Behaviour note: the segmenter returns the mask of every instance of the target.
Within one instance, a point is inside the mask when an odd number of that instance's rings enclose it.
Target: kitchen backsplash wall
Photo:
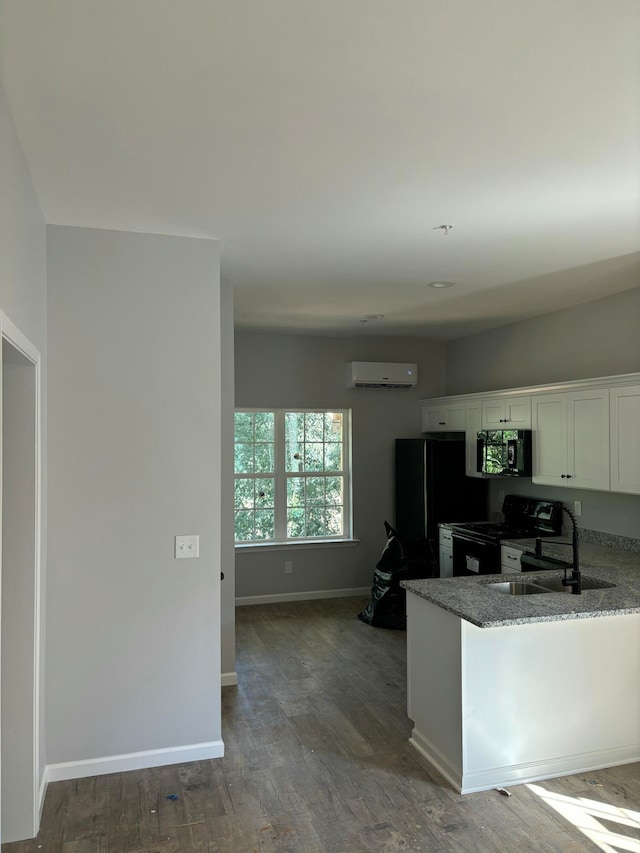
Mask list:
[[[614,534],[591,530],[587,528],[582,528],[580,535],[580,542],[616,548],[618,550],[631,552],[640,554],[640,539],[631,537],[621,536]]]
[[[617,535],[640,539],[640,496],[597,491],[550,487],[546,485],[535,485],[529,478],[521,479],[497,478],[490,481],[490,509],[493,517],[500,513],[503,494],[517,494],[560,501],[573,511],[575,499],[582,502],[582,515],[576,519],[579,528],[600,531]]]

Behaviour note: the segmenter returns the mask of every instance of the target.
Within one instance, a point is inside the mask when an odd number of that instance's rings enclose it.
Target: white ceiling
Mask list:
[[[220,238],[223,277],[235,285],[237,324],[244,328],[338,334],[406,334],[448,339],[640,286],[640,1],[632,0],[207,0],[0,0],[0,73],[46,221],[51,223]],[[456,281],[457,287],[437,292],[425,285],[440,279]],[[385,318],[361,325],[363,314],[385,314]],[[456,227],[446,236],[432,226],[451,223]]]

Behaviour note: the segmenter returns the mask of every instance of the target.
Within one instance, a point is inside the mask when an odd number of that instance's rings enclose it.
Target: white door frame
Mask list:
[[[34,650],[32,675],[34,704],[33,711],[33,763],[31,800],[32,826],[27,829],[32,831],[31,838],[37,835],[46,786],[44,767],[40,765],[41,669],[41,625],[42,613],[41,602],[42,502],[41,381],[41,357],[39,352],[7,316],[0,310],[0,377],[2,373],[3,360],[1,343],[6,341],[32,363],[35,369],[35,399],[34,403],[35,421],[35,475],[34,540],[35,544],[33,566],[34,575],[33,620],[34,629],[33,646]],[[0,545],[2,541],[2,407],[0,396]],[[2,550],[0,546],[0,591],[2,587]],[[0,805],[0,819],[2,814]]]

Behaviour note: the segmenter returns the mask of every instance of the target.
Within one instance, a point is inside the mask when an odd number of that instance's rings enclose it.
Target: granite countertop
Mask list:
[[[488,584],[514,580],[523,581],[563,576],[562,571],[541,571],[519,574],[410,580],[402,582],[402,587],[479,627],[485,628],[544,622],[640,613],[640,551],[609,547],[596,541],[584,541],[580,541],[580,564],[583,577],[596,579],[614,584],[614,588],[585,590],[579,595],[563,592],[534,595],[512,596],[487,588]],[[567,559],[570,548],[554,546],[554,538],[544,540],[543,555]],[[533,553],[536,539],[503,541],[503,544]],[[568,541],[558,536],[556,542]]]

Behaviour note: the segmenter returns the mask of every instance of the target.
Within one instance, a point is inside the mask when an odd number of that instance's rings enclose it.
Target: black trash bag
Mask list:
[[[435,561],[431,544],[428,540],[419,538],[405,536],[394,529],[385,521],[387,540],[380,559],[375,569],[371,593],[371,599],[367,607],[357,615],[359,619],[373,626],[406,631],[406,591],[399,586],[401,581],[419,578],[432,578],[435,573]]]

